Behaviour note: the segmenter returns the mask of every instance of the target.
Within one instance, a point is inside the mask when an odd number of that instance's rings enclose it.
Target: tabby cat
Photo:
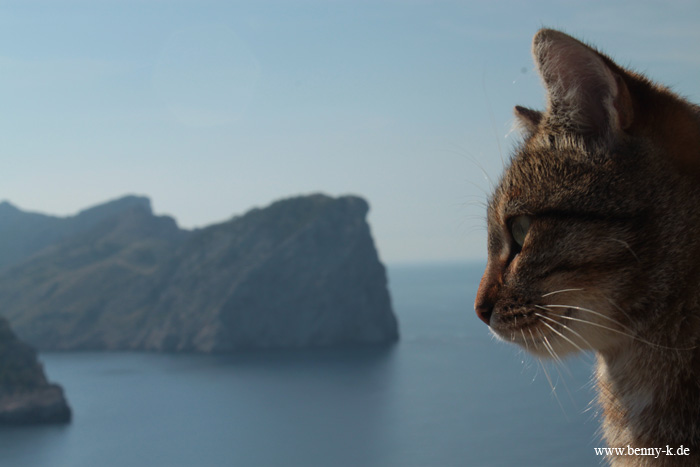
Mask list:
[[[598,399],[603,413],[603,435],[609,447],[625,448],[625,454],[610,456],[612,465],[700,465],[700,205],[700,108],[639,74],[622,68],[593,48],[559,31],[543,29],[533,39],[533,56],[548,93],[545,112],[515,106],[516,117],[525,135],[488,204],[488,262],[475,299],[476,314],[502,339],[516,343],[535,355],[557,358],[576,351],[596,351]],[[629,455],[636,448],[668,448],[673,452],[655,456]],[[681,445],[687,455],[677,454]]]

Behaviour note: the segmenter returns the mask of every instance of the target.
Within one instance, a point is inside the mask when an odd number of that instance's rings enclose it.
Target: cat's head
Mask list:
[[[683,204],[700,202],[700,127],[697,108],[637,74],[624,70],[605,55],[559,31],[540,30],[533,40],[533,56],[547,91],[547,109],[542,112],[516,106],[515,113],[525,136],[490,199],[488,209],[488,263],[474,304],[477,314],[497,335],[540,355],[561,355],[581,349],[607,350],[633,339],[651,341],[662,312],[658,304],[670,299],[685,273],[675,278],[676,268],[684,271],[692,267],[687,257],[700,252],[697,245],[687,248],[696,232],[687,233],[688,225],[700,226],[697,209]]]

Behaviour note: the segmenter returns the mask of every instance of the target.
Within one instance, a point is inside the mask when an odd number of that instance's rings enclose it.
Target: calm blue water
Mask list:
[[[49,377],[64,386],[74,411],[74,422],[68,426],[0,430],[0,466],[92,467],[97,466],[518,466],[598,465],[602,460],[594,455],[593,447],[603,446],[595,434],[598,426],[593,410],[585,411],[593,395],[589,382],[591,358],[567,362],[567,369],[546,366],[556,390],[554,394],[538,362],[511,346],[495,341],[471,309],[482,268],[481,264],[390,267],[390,285],[403,339],[395,347],[304,351],[269,351],[226,356],[82,353],[42,354]]]

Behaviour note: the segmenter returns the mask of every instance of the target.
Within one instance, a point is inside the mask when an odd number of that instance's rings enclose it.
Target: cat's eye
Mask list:
[[[531,222],[531,218],[525,215],[521,215],[512,219],[510,223],[510,227],[512,236],[518,247],[522,248],[529,229]]]

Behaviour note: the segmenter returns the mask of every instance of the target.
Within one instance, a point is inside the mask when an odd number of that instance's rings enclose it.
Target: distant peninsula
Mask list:
[[[319,194],[285,199],[204,229],[182,230],[171,217],[154,215],[146,197],[128,196],[83,211],[72,217],[60,217],[24,212],[6,201],[0,204],[0,315],[6,317],[19,337],[40,350],[137,350],[179,352],[225,352],[256,348],[284,348],[387,343],[398,340],[398,324],[391,305],[385,268],[380,261],[366,219],[369,207],[366,201],[356,196],[332,197]]]

